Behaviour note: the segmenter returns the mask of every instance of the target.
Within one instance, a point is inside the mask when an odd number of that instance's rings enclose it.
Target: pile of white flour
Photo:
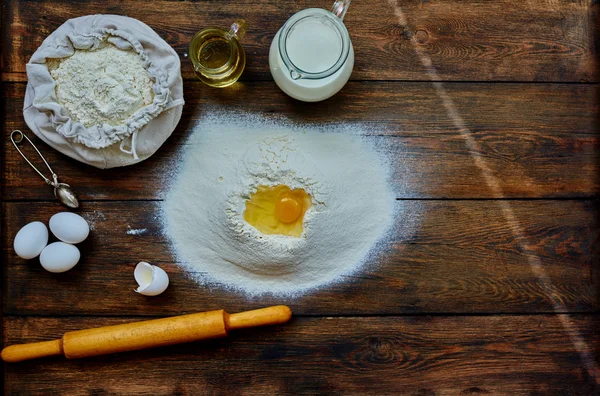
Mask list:
[[[392,225],[395,198],[388,184],[388,167],[384,157],[360,134],[364,131],[358,126],[301,127],[284,122],[270,122],[258,117],[242,116],[232,120],[231,115],[220,115],[201,119],[187,142],[183,160],[174,183],[163,204],[163,217],[165,232],[172,242],[178,260],[199,283],[216,283],[252,294],[294,294],[324,285],[354,271],[363,263],[375,244]],[[312,196],[313,206],[307,211],[304,221],[304,233],[300,238],[263,234],[244,221],[243,214],[246,201],[259,185],[279,185],[305,189]]]
[[[52,62],[49,66],[50,72],[56,83],[56,90],[57,99],[67,110],[72,119],[81,123],[86,127],[107,125],[116,126],[120,125],[138,110],[147,105],[151,104],[154,98],[152,87],[153,83],[148,72],[144,67],[142,58],[136,52],[122,50],[111,44],[107,44],[103,47],[94,51],[76,50],[72,56],[61,60]]]

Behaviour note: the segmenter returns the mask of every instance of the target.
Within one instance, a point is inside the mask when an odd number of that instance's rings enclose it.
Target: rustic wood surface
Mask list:
[[[588,352],[597,366],[600,347],[599,195],[600,191],[599,93],[600,3],[594,0],[443,0],[353,1],[346,19],[357,57],[351,81],[336,97],[319,104],[298,103],[284,95],[270,78],[267,56],[273,35],[290,14],[307,7],[329,8],[331,1],[140,1],[8,0],[2,4],[1,113],[4,142],[1,146],[2,345],[54,339],[66,331],[220,308],[234,312],[274,304],[289,304],[296,317],[284,326],[237,332],[227,339],[76,361],[55,358],[3,366],[4,394],[400,394],[423,395],[515,394],[594,395],[600,388],[580,354]],[[360,271],[335,284],[295,298],[251,297],[213,285],[198,285],[178,267],[157,217],[190,129],[208,113],[225,110],[288,118],[299,123],[361,123],[371,139],[392,152],[397,222],[384,243],[385,248]],[[80,212],[94,228],[82,247],[82,262],[66,274],[49,274],[36,262],[17,258],[11,244],[18,229],[32,220],[46,221],[61,208],[53,198],[52,191],[23,161],[7,139],[13,128],[28,131],[21,114],[26,83],[25,64],[44,38],[68,18],[97,13],[114,13],[138,18],[156,30],[181,56],[186,101],[183,117],[173,135],[153,157],[138,165],[116,170],[98,170],[69,159],[34,139],[57,173],[76,188],[83,202]],[[186,52],[190,38],[203,26],[227,26],[241,15],[250,25],[244,43],[249,61],[241,82],[225,90],[210,89],[195,80]],[[500,188],[491,189],[415,50],[430,56],[440,81],[476,142],[478,153]],[[170,274],[171,286],[165,294],[151,299],[134,293],[133,267],[142,259],[159,264]],[[392,4],[400,5],[408,23],[401,27]],[[531,267],[532,259],[539,260],[545,279]],[[507,206],[520,226],[507,219]],[[137,236],[126,231],[146,229]]]
[[[441,79],[465,81],[548,81],[561,82],[598,81],[598,67],[596,59],[598,5],[594,0],[451,0],[441,1],[397,0],[407,18],[407,26],[401,27],[388,1],[355,1],[345,19],[355,47],[361,50],[356,59],[352,80],[429,80],[414,50],[416,44],[429,53]],[[44,38],[69,18],[98,13],[112,13],[125,15],[145,21],[181,55],[187,52],[190,39],[197,31],[206,26],[229,26],[235,18],[244,17],[249,27],[243,44],[249,56],[243,80],[271,80],[268,68],[268,51],[273,36],[289,16],[302,9],[312,7],[330,8],[333,0],[261,1],[258,5],[242,1],[180,1],[162,0],[149,2],[143,0],[102,2],[63,0],[7,0],[5,10],[5,59],[1,69],[10,81],[26,81],[25,64]],[[181,69],[185,79],[194,79],[190,62],[184,62]]]
[[[18,259],[12,248],[12,235],[6,233],[3,241],[5,262],[12,263],[6,269],[5,309],[8,314],[49,315],[174,315],[218,308],[222,305],[233,311],[281,303],[288,304],[297,315],[328,315],[434,313],[553,312],[545,292],[546,285],[535,276],[496,203],[492,201],[397,201],[399,224],[386,242],[386,251],[369,263],[364,271],[347,277],[337,285],[296,298],[265,297],[258,299],[215,287],[198,288],[173,261],[173,257],[154,214],[160,211],[160,202],[86,202],[80,212],[95,228],[84,244],[83,264],[62,275],[48,273],[39,266],[36,260],[26,261]],[[542,258],[545,270],[556,288],[556,296],[573,312],[590,312],[599,308],[596,298],[597,286],[592,280],[593,268],[592,247],[597,228],[597,209],[592,201],[511,201],[533,249],[530,253]],[[136,284],[132,277],[133,268],[141,259],[159,264],[170,274],[171,286],[162,296],[147,298],[131,292]],[[55,202],[33,204],[8,202],[4,204],[7,230],[16,230],[33,218],[46,221],[57,209]],[[147,230],[140,235],[127,235],[130,229]]]
[[[69,361],[57,358],[22,363],[7,370],[5,378],[14,394],[206,394],[267,395],[290,394],[398,394],[421,395],[447,394],[466,395],[492,394],[509,395],[531,394],[594,395],[595,384],[582,367],[557,315],[507,316],[469,317],[380,317],[318,318],[296,317],[288,325],[231,333],[230,338],[90,359]],[[10,343],[48,340],[59,337],[64,331],[127,322],[137,318],[61,318],[11,317],[4,322],[5,340]],[[578,315],[568,319],[574,328],[588,340],[591,348],[600,349],[600,337],[597,331],[600,321],[598,315]]]
[[[102,170],[82,165],[52,150],[43,150],[56,172],[68,182],[72,181],[83,199],[160,199],[168,189],[172,168],[179,163],[179,153],[191,128],[205,115],[215,110],[238,112],[259,112],[269,117],[286,117],[298,122],[317,123],[341,121],[360,123],[394,153],[394,188],[397,198],[496,198],[482,179],[463,138],[447,116],[432,84],[421,83],[358,82],[349,84],[335,99],[321,106],[293,101],[280,91],[274,82],[246,83],[227,90],[208,89],[199,82],[186,84],[184,113],[177,129],[161,150],[147,161],[124,169]],[[482,154],[500,182],[505,197],[519,198],[561,197],[566,198],[593,197],[599,188],[597,125],[599,85],[483,84],[449,84],[446,89],[456,100],[456,106],[471,127]],[[52,192],[24,162],[9,140],[5,140],[5,200],[51,198]],[[8,130],[27,128],[22,116],[24,84],[9,83],[4,86]],[[151,179],[161,183],[147,183]]]

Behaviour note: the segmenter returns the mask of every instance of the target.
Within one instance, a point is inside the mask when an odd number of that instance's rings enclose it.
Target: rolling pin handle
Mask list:
[[[62,339],[47,341],[34,343],[13,345],[7,347],[2,350],[1,355],[2,360],[6,362],[18,362],[33,359],[58,355],[63,355]]]
[[[289,307],[282,305],[249,311],[231,314],[225,316],[226,326],[228,330],[233,330],[261,326],[282,324],[290,320],[292,313]]]

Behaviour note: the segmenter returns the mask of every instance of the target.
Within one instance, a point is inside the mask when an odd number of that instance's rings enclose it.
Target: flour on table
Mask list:
[[[90,230],[94,230],[96,226],[97,223],[106,220],[106,216],[102,213],[104,212],[94,210],[93,212],[89,212],[81,213],[81,216],[85,219],[89,226]]]
[[[58,101],[68,112],[71,118],[87,127],[104,125],[117,126],[123,124],[130,116],[143,107],[152,103],[154,96],[152,88],[153,82],[139,54],[132,50],[122,50],[111,44],[107,43],[102,47],[93,51],[85,50],[76,50],[72,56],[59,60],[49,62],[50,73],[56,82],[55,89]]]
[[[147,232],[147,228],[135,229],[129,228],[129,226],[127,232],[126,230],[127,235],[141,235]]]
[[[335,281],[357,270],[392,224],[395,198],[388,184],[388,167],[384,157],[362,135],[365,131],[359,126],[299,126],[284,122],[269,122],[259,117],[243,116],[233,119],[229,113],[201,119],[187,142],[183,160],[173,185],[163,204],[164,231],[172,243],[177,259],[197,282],[218,284],[253,294],[297,294]],[[280,185],[303,189],[312,196],[313,206],[305,213],[304,232],[300,238],[288,236],[262,234],[244,220],[243,214],[246,201],[259,185]]]

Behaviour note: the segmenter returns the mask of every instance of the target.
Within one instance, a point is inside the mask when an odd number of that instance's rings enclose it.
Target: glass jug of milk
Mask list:
[[[324,100],[336,94],[347,82],[351,74],[354,63],[354,52],[348,31],[342,22],[351,0],[339,0],[334,3],[331,11],[315,8],[311,8],[300,11],[289,18],[275,36],[270,47],[269,64],[272,75],[276,83],[285,93],[294,98],[302,101],[313,102]]]

